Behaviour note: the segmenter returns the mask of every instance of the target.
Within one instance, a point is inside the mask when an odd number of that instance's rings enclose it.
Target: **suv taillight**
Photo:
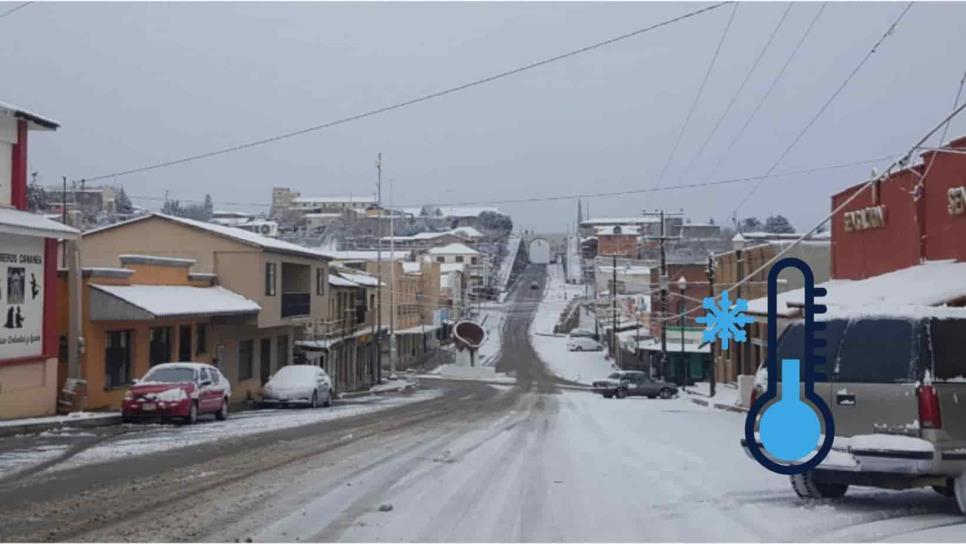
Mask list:
[[[923,429],[940,429],[942,426],[942,420],[940,411],[939,400],[934,387],[930,385],[920,385],[917,391],[920,424]]]

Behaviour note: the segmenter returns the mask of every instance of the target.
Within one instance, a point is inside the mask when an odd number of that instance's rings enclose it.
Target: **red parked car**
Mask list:
[[[124,397],[122,404],[122,417],[125,422],[148,418],[157,419],[181,418],[186,423],[194,423],[199,415],[211,413],[219,420],[224,420],[228,414],[228,405],[231,393],[228,381],[217,368],[204,363],[179,362],[161,364],[153,367],[141,380],[136,380]]]

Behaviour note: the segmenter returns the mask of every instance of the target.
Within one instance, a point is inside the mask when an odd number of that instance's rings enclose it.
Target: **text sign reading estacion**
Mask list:
[[[0,360],[42,355],[43,344],[44,270],[44,238],[9,235],[0,235]]]
[[[844,224],[846,232],[851,232],[882,228],[886,227],[886,211],[885,206],[880,205],[847,212],[844,215]]]

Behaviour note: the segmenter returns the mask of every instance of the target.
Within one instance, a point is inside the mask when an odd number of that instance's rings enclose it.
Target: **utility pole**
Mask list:
[[[617,341],[617,256],[615,252],[612,257],[612,283],[611,287],[612,311],[612,321],[611,352],[615,362],[618,362],[618,351],[619,347]]]
[[[394,294],[396,290],[395,271],[394,238],[394,215],[392,207],[393,184],[390,178],[389,191],[390,241],[390,255],[389,259],[390,273],[390,327],[390,379],[394,379],[396,367],[397,350],[395,332],[395,319],[396,307]]]
[[[716,384],[715,343],[712,341],[711,348],[712,355],[711,362],[712,365],[709,380],[709,391],[710,397],[715,397]],[[714,288],[715,274],[713,257],[708,256],[707,275],[708,283],[709,287],[708,296],[714,299],[715,295]]]
[[[377,382],[381,383],[382,371],[381,372],[382,348],[382,315],[383,311],[382,298],[382,291],[383,277],[381,244],[382,246],[382,220],[383,212],[381,196],[381,184],[382,162],[381,153],[378,153],[375,165],[377,169],[377,206],[378,210],[377,231],[378,240],[377,247],[377,326],[376,336],[377,344],[376,370]]]
[[[668,216],[676,215],[683,216],[683,212],[667,214],[663,209],[655,212],[650,212],[644,211],[643,215],[647,216],[652,215],[658,215],[660,223],[660,234],[658,239],[660,246],[660,278],[659,282],[660,290],[660,313],[661,335],[661,347],[660,378],[666,379],[668,372],[667,337],[666,330],[666,323],[668,311],[667,303],[668,301],[668,280],[666,246],[666,241],[671,238],[666,235],[666,221]]]

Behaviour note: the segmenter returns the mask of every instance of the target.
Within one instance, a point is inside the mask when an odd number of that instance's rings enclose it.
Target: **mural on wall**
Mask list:
[[[19,236],[4,236],[0,251],[0,360],[34,356],[42,354],[43,310],[44,239]]]

